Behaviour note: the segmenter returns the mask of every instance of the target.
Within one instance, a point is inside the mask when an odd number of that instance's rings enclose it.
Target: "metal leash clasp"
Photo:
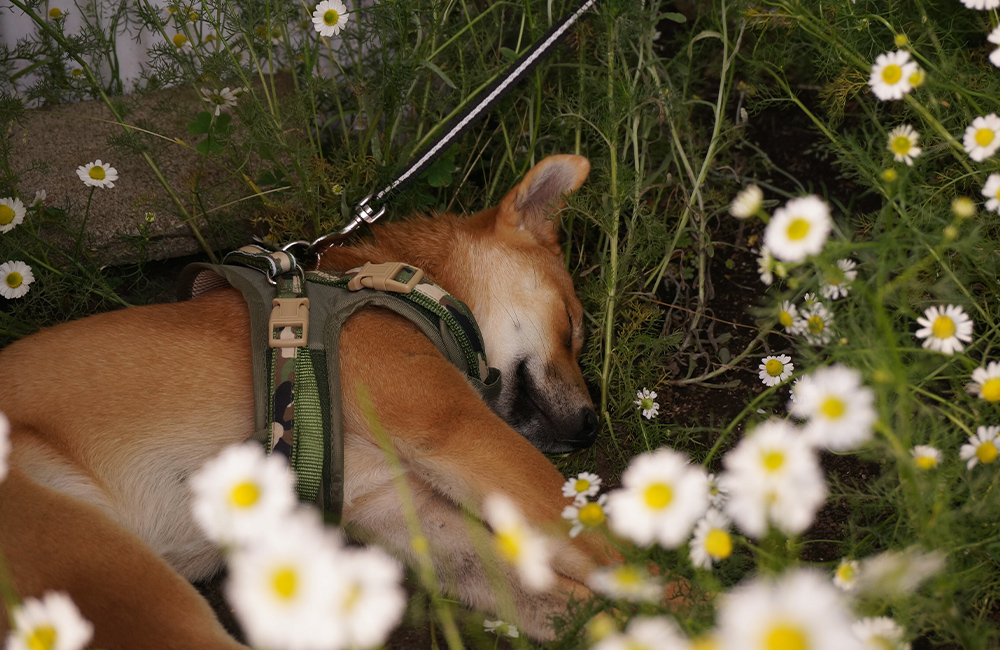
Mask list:
[[[376,211],[369,203],[375,194],[370,194],[359,202],[355,208],[354,217],[341,230],[321,236],[308,245],[307,252],[311,255],[317,255],[317,249],[327,243],[338,243],[355,230],[363,223],[372,224],[386,213],[387,206],[383,205]]]

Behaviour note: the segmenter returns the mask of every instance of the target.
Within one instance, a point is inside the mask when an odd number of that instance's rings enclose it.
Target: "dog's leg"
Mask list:
[[[565,614],[570,599],[583,600],[590,596],[589,590],[577,582],[558,575],[558,584],[546,593],[532,593],[522,586],[511,566],[499,559],[494,551],[489,531],[475,518],[463,514],[455,504],[435,492],[433,488],[411,474],[407,474],[409,491],[442,591],[456,595],[466,605],[483,612],[492,612],[508,621],[515,620],[533,639],[552,640],[553,634],[550,620],[553,615]],[[381,456],[380,450],[370,447],[363,452],[364,461],[350,448],[348,454],[366,467],[367,492],[355,497],[345,511],[346,527],[352,538],[366,542],[378,543],[410,566],[418,566],[418,560],[397,489]]]
[[[95,627],[93,646],[114,650],[192,650],[237,650],[244,648],[227,635],[207,603],[194,588],[140,540],[113,521],[96,507],[38,484],[14,467],[5,481],[0,482],[0,544],[20,595],[39,597],[45,589],[67,591],[83,614]],[[0,638],[4,638],[8,619],[0,603]]]

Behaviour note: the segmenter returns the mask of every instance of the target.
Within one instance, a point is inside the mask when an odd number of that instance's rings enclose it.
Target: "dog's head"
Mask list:
[[[561,155],[548,157],[532,168],[521,182],[504,197],[499,206],[474,216],[468,223],[473,236],[478,278],[470,300],[482,332],[490,364],[502,371],[502,393],[492,406],[510,425],[543,452],[562,453],[592,445],[600,427],[578,363],[583,341],[583,310],[565,266],[559,245],[558,215],[565,194],[580,188],[590,171],[589,161],[581,156]]]

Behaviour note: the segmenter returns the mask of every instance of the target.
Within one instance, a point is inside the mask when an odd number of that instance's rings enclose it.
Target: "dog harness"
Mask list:
[[[194,263],[183,269],[179,297],[183,301],[217,288],[232,286],[241,292],[250,310],[255,413],[255,432],[250,438],[265,446],[265,452],[286,455],[297,476],[297,490],[300,501],[316,503],[338,523],[342,509],[344,472],[342,406],[338,355],[340,330],[350,315],[368,306],[388,309],[412,321],[465,376],[486,401],[500,394],[500,372],[488,366],[481,334],[471,310],[411,265],[394,262],[366,265],[341,273],[302,270],[292,255],[251,245],[229,253],[220,265]]]

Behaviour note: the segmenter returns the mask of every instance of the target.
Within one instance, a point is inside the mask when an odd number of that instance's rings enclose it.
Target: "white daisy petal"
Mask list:
[[[690,557],[692,564],[696,567],[704,569],[712,569],[713,563],[726,559],[731,555],[733,546],[732,537],[730,533],[731,522],[726,516],[716,510],[712,509],[696,524],[693,537],[690,543]]]
[[[992,361],[984,368],[980,367],[975,370],[972,375],[973,384],[970,388],[970,391],[989,402],[996,402],[1000,401],[1000,362]],[[0,285],[0,290],[2,290],[2,285]]]
[[[339,0],[325,0],[317,5],[312,15],[312,21],[315,29],[321,36],[328,37],[333,36],[338,34],[347,22],[348,18],[347,9],[343,2]]]
[[[854,449],[871,438],[874,423],[878,417],[874,405],[874,392],[863,385],[860,373],[845,366],[834,364],[817,370],[803,378],[795,388],[795,401],[789,404],[789,411],[796,417],[808,420],[804,428],[804,436],[811,442],[839,452]]]
[[[960,459],[968,461],[967,469],[971,469],[980,463],[991,464],[995,462],[1000,454],[1000,426],[979,426],[975,435],[969,438],[969,442],[960,448]]]
[[[855,636],[863,643],[866,650],[910,650],[911,645],[905,641],[905,630],[888,617],[879,617],[875,618],[864,618],[854,623],[851,628]]]
[[[819,197],[812,195],[793,199],[787,202],[785,206],[777,209],[765,230],[764,243],[775,258],[785,262],[801,262],[808,256],[821,252],[832,227],[829,207]]]
[[[654,391],[650,391],[646,388],[642,388],[637,394],[637,398],[634,403],[641,411],[643,416],[647,419],[651,419],[657,416],[659,411],[659,405],[655,400],[658,394]]]
[[[917,318],[917,322],[922,326],[914,335],[919,339],[923,339],[922,347],[948,355],[965,350],[963,343],[971,343],[973,330],[973,322],[960,306],[948,305],[944,307],[933,306],[925,310],[923,318]]]
[[[908,51],[896,51],[888,53],[880,54],[872,67],[869,82],[873,93],[881,100],[885,101],[901,99],[914,88],[913,77],[919,70],[916,62],[911,61]]]
[[[833,580],[833,584],[843,591],[848,592],[854,591],[857,585],[857,577],[859,568],[859,564],[856,560],[842,559],[835,572]]]
[[[26,209],[23,203],[19,198],[13,197],[0,198],[0,233],[4,233],[8,232],[23,222],[26,213]]]
[[[494,532],[497,551],[501,557],[516,568],[525,586],[534,591],[545,591],[555,582],[555,575],[550,565],[551,549],[548,539],[532,529],[524,519],[514,502],[502,494],[491,494],[485,500],[483,506],[484,518]]]
[[[992,156],[1000,146],[1000,117],[992,113],[985,116],[976,117],[966,130],[963,137],[963,145],[965,150],[974,161],[980,162]]]
[[[857,263],[852,260],[846,259],[837,260],[836,269],[825,276],[821,292],[823,296],[831,300],[847,296],[850,290],[850,283],[856,279],[857,275],[856,267]]]
[[[935,468],[939,465],[942,458],[941,451],[931,446],[923,445],[917,445],[911,449],[911,454],[917,467],[923,470],[927,470]]]
[[[646,601],[651,602],[661,599],[663,595],[662,585],[655,579],[649,577],[642,568],[634,565],[620,565],[615,567],[598,569],[591,573],[587,580],[587,584],[595,591],[611,598],[628,600],[634,602]]]
[[[118,174],[116,169],[98,159],[98,160],[79,167],[76,171],[81,181],[87,186],[109,189],[114,187],[114,183],[118,178]]]
[[[731,204],[730,209],[730,213],[737,218],[744,219],[754,215],[761,207],[763,200],[763,194],[760,188],[756,184],[751,184],[738,193]]]
[[[913,166],[913,159],[919,155],[922,150],[916,145],[920,135],[909,125],[903,125],[895,128],[889,133],[887,147],[893,154],[895,162],[904,162],[909,166]]]
[[[0,264],[0,295],[7,299],[14,299],[22,297],[28,292],[31,284],[35,279],[30,266],[20,261],[14,260]]]
[[[764,384],[768,386],[774,386],[788,379],[794,370],[794,364],[791,363],[791,358],[786,355],[780,355],[776,356],[769,356],[762,359],[759,365],[759,377]]]
[[[26,598],[20,606],[14,608],[11,615],[13,626],[7,640],[6,650],[35,650],[42,648],[53,650],[84,650],[93,635],[93,625],[84,619],[70,597],[62,592],[46,591],[41,598]]]

